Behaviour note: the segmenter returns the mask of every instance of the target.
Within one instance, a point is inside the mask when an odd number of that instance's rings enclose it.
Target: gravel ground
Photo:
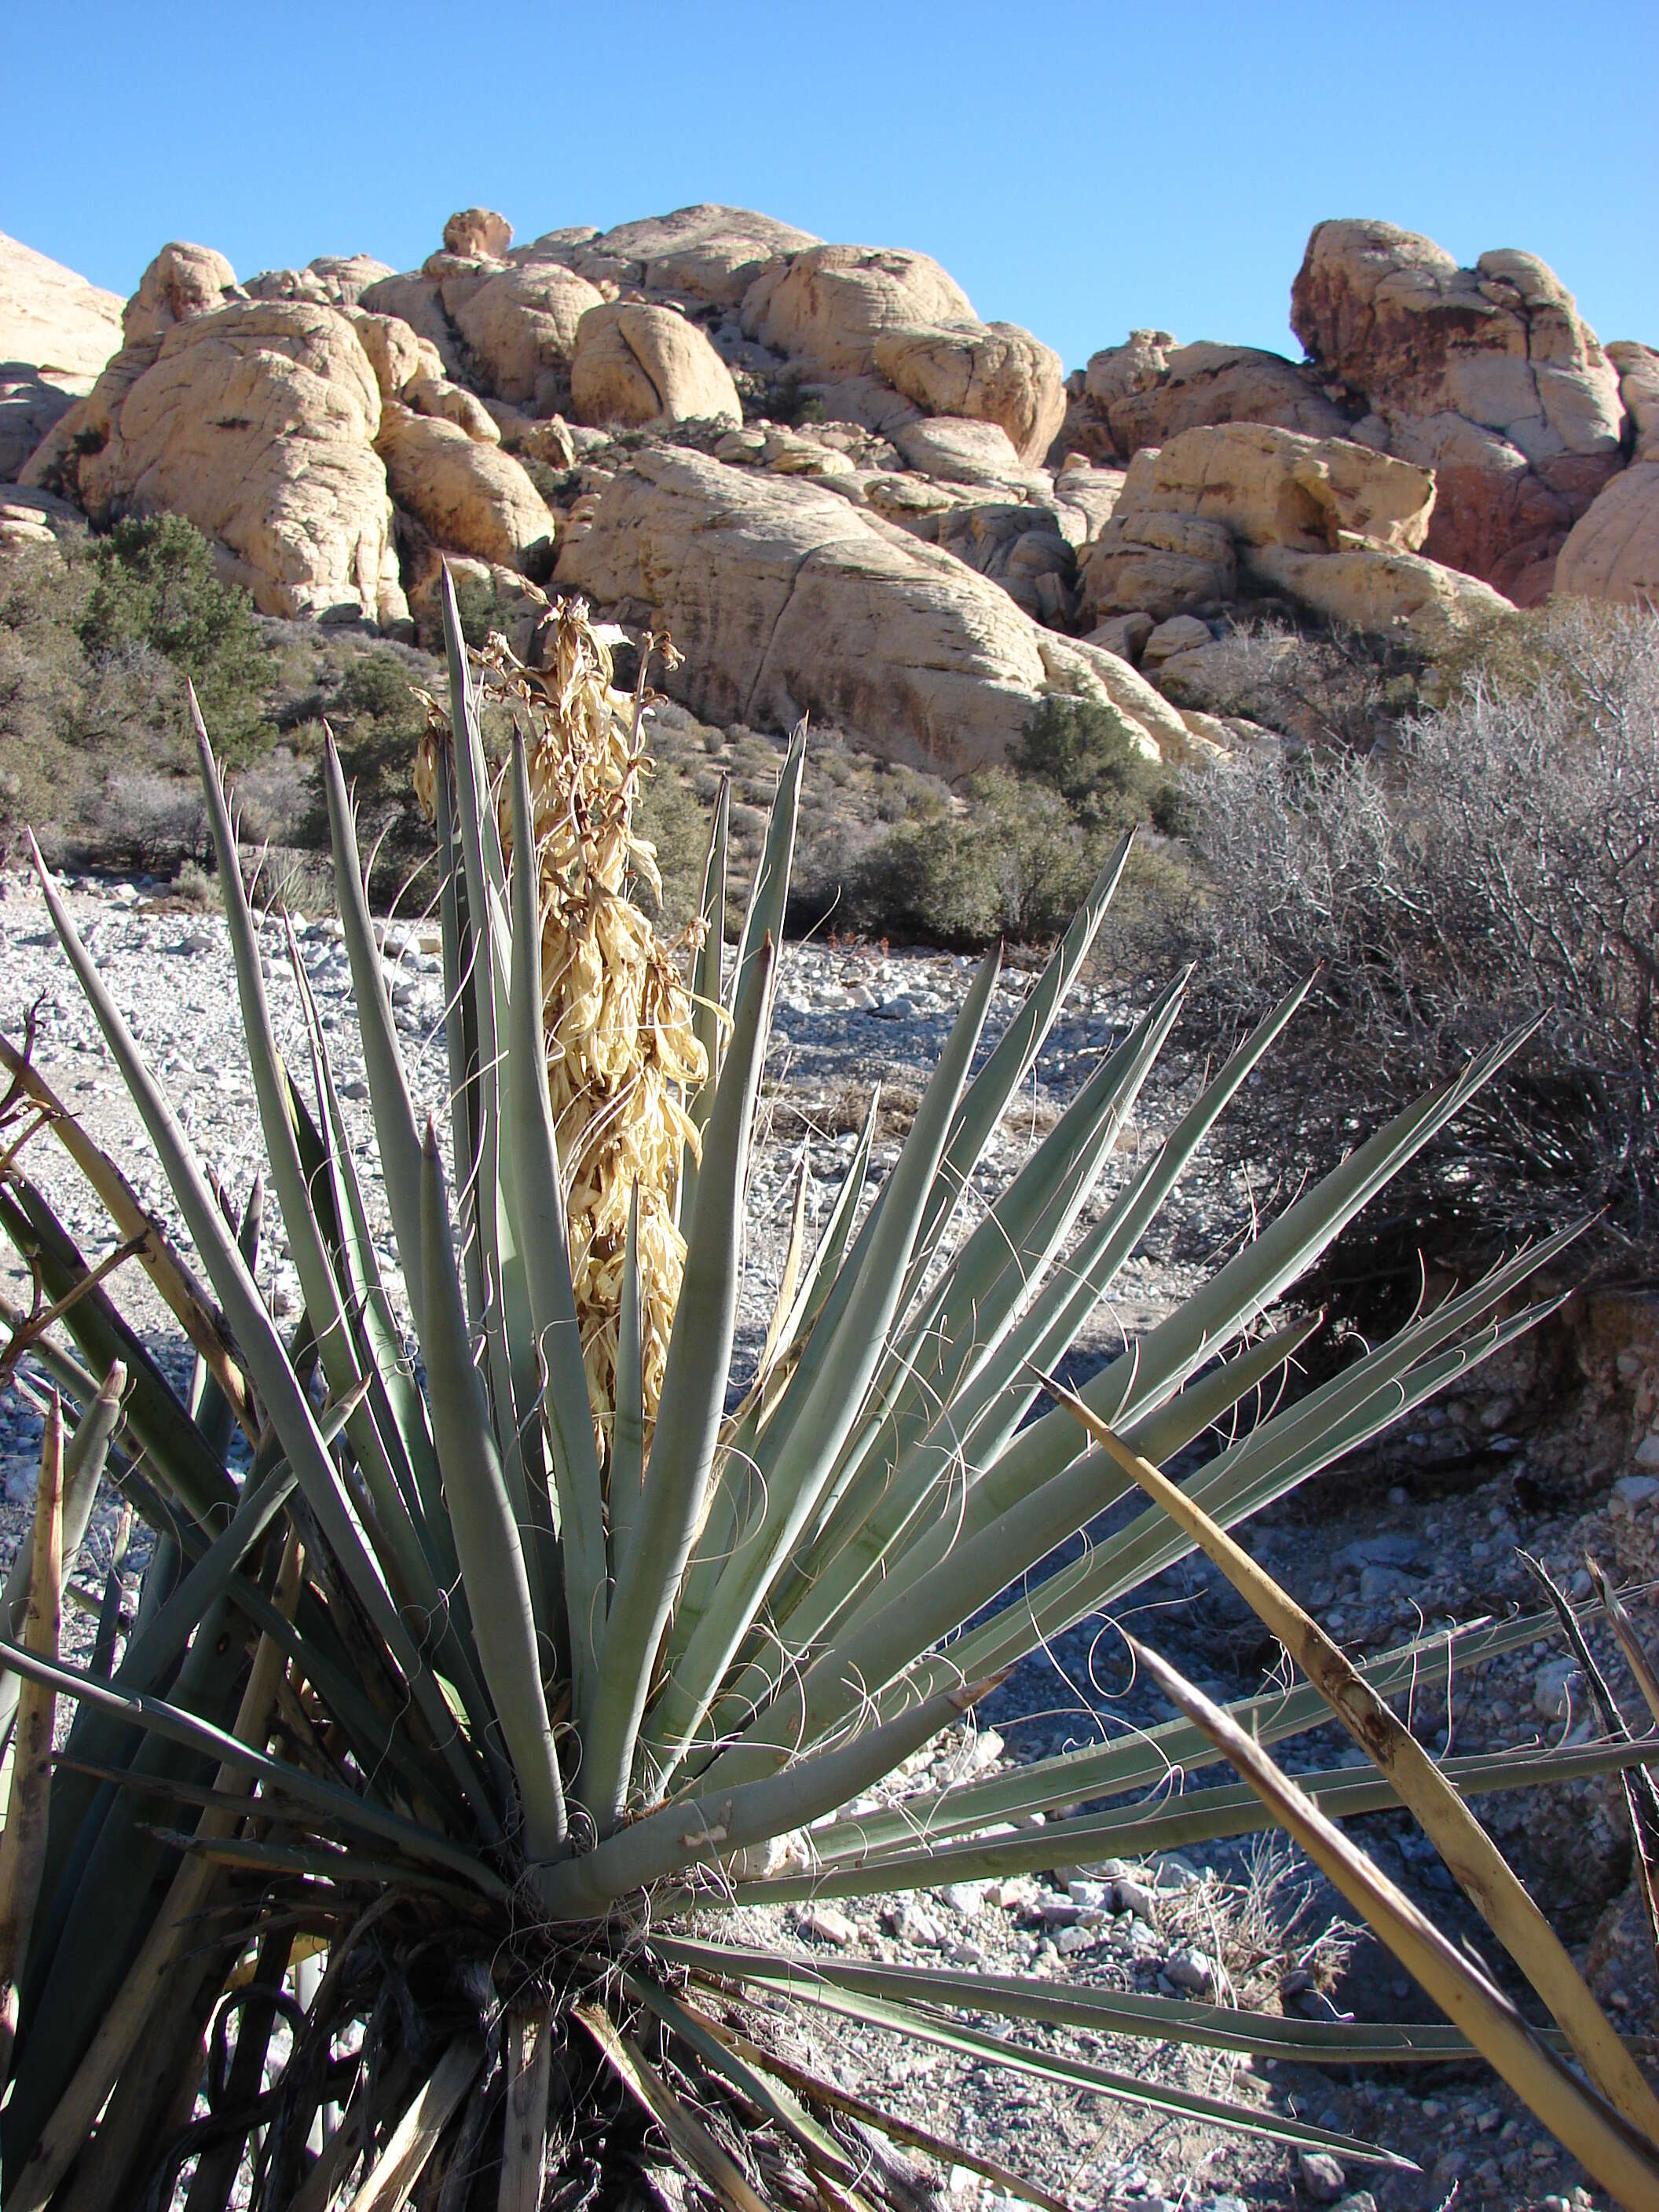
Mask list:
[[[1389,2146],[1419,2162],[1421,2172],[1331,2172],[1275,2149],[1028,2079],[1013,2086],[946,2053],[815,2021],[821,2052],[849,2076],[875,2068],[902,2108],[1085,2207],[1183,2205],[1205,2212],[1323,2200],[1401,2207],[1498,2206],[1590,2204],[1581,2176],[1488,2077],[1432,2072],[1331,2077],[1123,2044],[1085,2045],[1104,2064],[1252,2098]],[[742,1917],[755,1940],[898,1960],[938,1960],[1145,1990],[1233,1990],[1251,2003],[1340,2006],[1370,2017],[1410,2011],[1412,1994],[1365,1940],[1346,1959],[1328,1896],[1291,1861],[1222,1847],[1067,1889],[1063,1876],[967,1886],[845,1913],[823,1906]],[[951,957],[792,945],[784,954],[768,1102],[754,1176],[740,1346],[752,1359],[769,1316],[803,1144],[812,1171],[811,1212],[830,1194],[875,1079],[884,1086],[875,1170],[890,1167],[971,970]],[[1583,1523],[1517,1516],[1504,1439],[1473,1399],[1455,1418],[1438,1413],[1398,1449],[1432,1462],[1447,1421],[1477,1436],[1477,1476],[1429,1508],[1387,1466],[1274,1508],[1253,1527],[1259,1555],[1353,1648],[1380,1648],[1421,1620],[1496,1609],[1527,1595],[1513,1547],[1522,1539],[1571,1577],[1582,1554]],[[198,1147],[239,1200],[257,1164],[257,1126],[222,922],[131,885],[74,883],[70,907]],[[0,1030],[15,1039],[35,1006],[37,1066],[183,1243],[171,1200],[31,887],[0,877]],[[1272,1164],[1229,1157],[1224,1143],[1190,1173],[1076,1350],[1082,1373],[1181,1299],[1279,1194]],[[981,1735],[928,1755],[945,1759],[1026,1759],[1165,1717],[1139,1687],[1123,1688],[1109,1625],[1091,1621],[1021,1668],[982,1711]],[[1079,993],[977,1180],[994,1191],[1163,979],[1103,976]],[[1136,1625],[1213,1693],[1235,1697],[1259,1686],[1263,1653],[1210,1571],[1189,1562],[1138,1594]],[[1458,1747],[1560,1737],[1583,1726],[1565,1671],[1540,1648],[1487,1671],[1474,1698],[1423,1732],[1438,1748],[1454,1724]],[[337,926],[301,924],[300,937],[355,1133],[374,1233],[398,1289]],[[440,964],[430,938],[413,928],[388,933],[387,958],[416,1104],[447,1131]],[[1205,1070],[1176,1036],[1102,1182],[1103,1202],[1189,1100]],[[40,1419],[15,1393],[0,1402],[0,1558],[9,1559],[27,1524]],[[25,1159],[89,1255],[108,1247],[99,1209],[61,1153],[43,1137]],[[1376,1820],[1361,1832],[1383,1865],[1443,1913],[1439,1869],[1395,1820]],[[181,1388],[189,1364],[142,1273],[126,1270],[124,1305]],[[296,998],[276,930],[265,936],[268,984],[279,1039],[296,1069],[307,1064]],[[269,1213],[261,1280],[277,1313],[298,1310],[280,1222]],[[83,1582],[100,1586],[118,1515],[104,1502],[82,1556]],[[993,2212],[993,2191],[963,2169],[949,2177],[951,2206]],[[1030,980],[1008,972],[988,1029],[995,1036]],[[93,1623],[73,1606],[65,1614],[69,1645],[84,1656]],[[8,1248],[0,1264],[8,1296],[27,1297],[27,1282]],[[1309,1740],[1303,1759],[1328,1764],[1336,1747]],[[1577,1800],[1583,1821],[1607,1819],[1599,1798]],[[1568,1821],[1563,1851],[1583,1851],[1585,1830]]]

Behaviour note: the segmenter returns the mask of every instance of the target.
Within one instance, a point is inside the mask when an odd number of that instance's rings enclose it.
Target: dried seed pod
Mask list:
[[[630,1194],[638,1184],[644,1405],[647,1437],[659,1391],[686,1248],[674,1216],[682,1147],[698,1142],[685,1103],[708,1075],[676,946],[664,945],[629,894],[636,879],[661,893],[653,847],[635,831],[633,813],[647,757],[637,728],[646,694],[632,697],[613,688],[611,656],[580,599],[556,601],[542,628],[544,666],[527,667],[495,633],[477,657],[483,696],[507,706],[524,732],[541,884],[544,1014],[549,1082],[566,1192],[573,1278],[590,1397],[602,1452],[607,1449],[615,1401],[618,1325]],[[447,727],[442,709],[428,699],[435,732],[422,747],[414,780],[422,806],[434,812],[437,735]],[[495,800],[503,852],[511,854],[510,794],[498,787]]]

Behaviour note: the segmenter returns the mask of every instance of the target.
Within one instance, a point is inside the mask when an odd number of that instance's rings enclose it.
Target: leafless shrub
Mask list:
[[[268,755],[235,776],[234,793],[241,840],[256,844],[289,845],[306,842],[319,806],[315,763],[300,759],[289,746],[278,744]]]
[[[1523,662],[1469,669],[1449,704],[1409,720],[1384,754],[1316,751],[1294,758],[1249,756],[1204,777],[1193,846],[1215,890],[1206,912],[1204,972],[1215,992],[1242,1005],[1320,966],[1319,995],[1341,1018],[1347,1043],[1338,1079],[1375,1097],[1436,1073],[1499,1030],[1540,1016],[1540,1045],[1501,1097],[1509,1127],[1497,1134],[1528,1178],[1569,1182],[1644,1237],[1659,1228],[1659,1044],[1654,1033],[1659,969],[1659,623],[1644,614],[1563,605],[1535,623]]]
[[[157,874],[171,874],[183,860],[204,858],[210,842],[201,792],[197,782],[153,773],[115,772],[87,798],[82,820],[99,849],[115,862]]]

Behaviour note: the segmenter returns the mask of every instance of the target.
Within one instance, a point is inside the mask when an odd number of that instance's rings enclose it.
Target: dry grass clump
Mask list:
[[[637,879],[662,897],[653,847],[634,826],[645,753],[640,730],[645,679],[632,698],[613,688],[611,657],[580,600],[556,602],[540,669],[520,663],[495,632],[478,657],[483,698],[507,708],[525,732],[541,884],[544,1018],[548,1069],[568,1218],[573,1280],[590,1400],[603,1450],[617,1401],[618,1334],[630,1206],[637,1189],[644,1413],[648,1430],[659,1397],[686,1247],[677,1218],[680,1160],[700,1144],[686,1102],[708,1078],[707,1054],[693,1034],[691,1001],[672,949],[660,942],[632,895]],[[436,750],[430,735],[418,754],[415,783],[423,807],[433,812]],[[510,793],[497,791],[497,817],[504,854],[513,848]]]

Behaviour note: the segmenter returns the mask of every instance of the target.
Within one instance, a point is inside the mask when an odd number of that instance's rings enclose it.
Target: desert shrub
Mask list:
[[[1659,623],[1648,615],[1564,605],[1498,640],[1498,660],[1474,659],[1444,705],[1407,720],[1389,752],[1368,759],[1341,751],[1243,757],[1202,779],[1193,843],[1212,887],[1203,971],[1212,990],[1242,1006],[1265,984],[1286,984],[1319,966],[1318,999],[1341,1018],[1346,1042],[1340,1064],[1321,1073],[1372,1102],[1447,1066],[1501,1030],[1537,1016],[1540,1036],[1520,1072],[1494,1091],[1486,1135],[1499,1173],[1491,1193],[1504,1209],[1529,1205],[1528,1193],[1565,1180],[1644,1242],[1659,1234],[1659,1043],[1654,1020],[1659,969]]]
[[[1290,621],[1272,612],[1237,619],[1204,653],[1201,688],[1191,690],[1176,674],[1170,694],[1178,703],[1218,714],[1245,717],[1306,745],[1368,750],[1421,704],[1434,675],[1422,652],[1401,640]]]
[[[359,805],[378,822],[387,808],[410,804],[410,779],[416,745],[425,726],[426,710],[410,687],[420,679],[395,652],[386,647],[371,647],[354,653],[327,712],[346,770],[357,787]]]
[[[181,515],[123,519],[95,548],[96,580],[78,626],[82,644],[94,665],[109,661],[137,644],[146,645],[194,684],[205,718],[220,744],[233,758],[246,750],[264,720],[262,636],[247,592],[220,579],[207,538]]]
[[[644,883],[635,884],[635,896],[660,927],[671,933],[683,928],[696,913],[708,836],[708,816],[680,776],[660,769],[641,777],[636,817],[643,836],[654,845],[662,887],[662,899],[659,902]]]
[[[468,645],[481,649],[489,631],[506,629],[505,611],[493,580],[460,572],[455,574],[455,594],[463,634]]]
[[[201,861],[211,850],[201,788],[193,776],[145,771],[118,771],[107,776],[86,795],[79,825],[104,865],[169,876],[185,860]]]
[[[1024,782],[1007,769],[994,769],[969,779],[961,803],[915,812],[868,848],[846,902],[848,918],[866,932],[957,947],[981,946],[1000,935],[1027,940],[1046,938],[1065,924],[1097,864],[1098,841],[1085,835],[1059,794],[1039,784]]]
[[[1043,698],[1035,711],[1012,757],[1015,768],[1058,793],[1075,820],[1087,826],[1121,830],[1136,822],[1153,819],[1155,807],[1170,815],[1179,803],[1176,787],[1168,773],[1138,753],[1123,732],[1120,717],[1097,702],[1058,694]]]

